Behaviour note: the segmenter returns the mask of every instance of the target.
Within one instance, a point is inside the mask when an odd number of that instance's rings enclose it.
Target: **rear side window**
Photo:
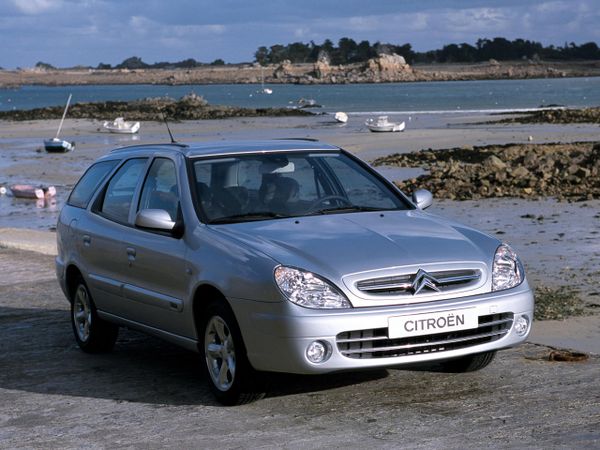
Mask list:
[[[94,164],[89,168],[75,186],[67,202],[69,205],[81,208],[86,208],[91,198],[98,187],[107,175],[115,166],[120,161],[116,160],[105,161]]]
[[[126,223],[128,219],[131,204],[135,190],[147,161],[146,159],[132,159],[123,164],[111,179],[108,184],[105,191],[104,196],[98,210],[103,215],[108,218],[117,222]]]

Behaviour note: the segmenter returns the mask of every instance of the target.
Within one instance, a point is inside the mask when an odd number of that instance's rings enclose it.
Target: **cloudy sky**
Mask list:
[[[600,0],[335,0],[261,0],[0,0],[0,68],[30,67],[41,61],[62,67],[80,64],[95,66],[100,62],[116,64],[131,56],[140,56],[145,62],[176,61],[191,57],[206,63],[221,58],[228,62],[251,61],[258,46],[299,41],[321,43],[326,37],[336,42],[342,37],[399,44],[409,42],[418,51],[439,48],[445,44],[467,42],[473,44],[479,38],[505,37],[509,39],[521,38],[539,41],[546,45],[562,45],[566,42],[583,43],[593,41],[600,44]]]

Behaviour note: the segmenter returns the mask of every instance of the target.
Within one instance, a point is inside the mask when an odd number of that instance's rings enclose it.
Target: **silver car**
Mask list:
[[[72,326],[77,343],[86,352],[108,351],[114,346],[120,326],[141,330],[200,353],[211,389],[222,404],[237,404],[257,398],[263,390],[264,371],[312,374],[386,367],[435,361],[448,371],[474,371],[489,365],[497,350],[521,344],[530,333],[534,301],[519,258],[509,246],[479,231],[423,211],[433,202],[430,192],[419,189],[409,198],[362,161],[340,148],[308,140],[261,141],[147,145],[116,149],[92,164],[75,187],[59,217],[56,269],[60,284],[71,305]]]

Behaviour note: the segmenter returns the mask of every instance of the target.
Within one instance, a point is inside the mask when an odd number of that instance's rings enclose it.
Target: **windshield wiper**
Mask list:
[[[323,215],[335,213],[354,212],[364,212],[383,211],[387,211],[391,208],[382,208],[365,206],[353,205],[345,205],[343,206],[328,208],[320,209],[309,213],[308,215]]]
[[[245,213],[222,217],[209,221],[210,224],[219,224],[241,222],[248,221],[261,220],[273,218],[283,218],[288,216],[277,213],[270,211],[260,211],[258,212],[251,212]]]

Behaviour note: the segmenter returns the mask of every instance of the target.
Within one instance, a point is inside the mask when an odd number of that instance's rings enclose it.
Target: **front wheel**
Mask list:
[[[76,287],[72,294],[71,309],[71,322],[76,341],[79,347],[84,351],[88,353],[93,353],[108,352],[114,347],[118,334],[118,327],[111,323],[104,321],[98,317],[94,303],[87,287],[81,278],[77,283]]]
[[[497,351],[489,351],[491,352],[486,352],[457,358],[444,361],[440,363],[443,370],[447,372],[460,373],[472,372],[480,370],[486,367],[493,361]]]
[[[251,402],[265,396],[259,386],[256,372],[252,367],[247,359],[243,342],[236,320],[228,306],[221,301],[214,301],[207,309],[203,322],[203,343],[201,347],[205,364],[204,365],[211,390],[219,402],[225,405],[237,405]]]

